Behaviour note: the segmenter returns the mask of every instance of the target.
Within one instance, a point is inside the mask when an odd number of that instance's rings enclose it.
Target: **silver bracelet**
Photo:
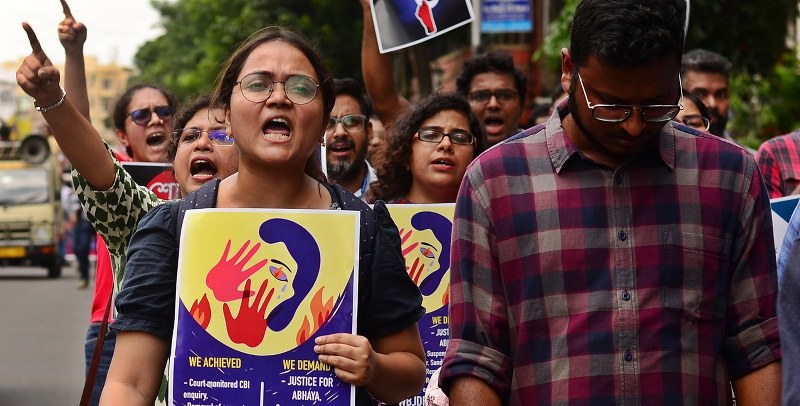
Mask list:
[[[37,111],[44,113],[48,112],[62,105],[65,99],[67,93],[66,92],[63,88],[61,88],[62,94],[60,100],[59,100],[54,104],[50,106],[45,107],[41,107],[36,105],[36,100],[34,100],[34,106]]]

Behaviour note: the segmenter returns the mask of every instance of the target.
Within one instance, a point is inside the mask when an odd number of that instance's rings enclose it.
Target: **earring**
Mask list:
[[[325,147],[326,145],[325,140],[323,139],[320,144],[321,144],[321,147]]]

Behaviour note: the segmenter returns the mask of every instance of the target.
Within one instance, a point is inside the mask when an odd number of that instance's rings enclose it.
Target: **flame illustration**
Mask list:
[[[321,287],[315,294],[311,301],[310,305],[311,315],[314,319],[309,322],[309,317],[305,316],[301,327],[298,332],[296,337],[298,345],[304,342],[312,335],[318,331],[321,326],[325,323],[331,314],[334,302],[332,296],[323,304],[323,293],[324,287]]]
[[[207,329],[211,319],[211,311],[209,302],[206,294],[204,294],[200,301],[196,300],[193,303],[191,307],[190,312],[193,317],[197,322],[203,329]]]
[[[446,289],[443,295],[442,299],[442,303],[443,305],[447,305],[449,302],[449,289]]]

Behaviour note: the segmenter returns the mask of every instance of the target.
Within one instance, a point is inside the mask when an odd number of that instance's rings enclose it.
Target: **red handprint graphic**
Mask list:
[[[414,242],[406,246],[404,245],[409,242],[410,238],[413,233],[413,230],[406,231],[403,227],[398,231],[401,236],[402,255],[408,260],[408,254],[420,245],[418,242]],[[411,266],[406,265],[407,272],[414,283],[419,285],[419,280],[425,267],[425,264],[419,265],[419,259],[417,256]]]
[[[269,283],[269,279],[265,279],[253,301],[252,306],[250,306],[250,296],[243,296],[241,305],[238,314],[234,319],[230,310],[228,303],[223,304],[223,311],[228,335],[232,342],[246,345],[252,348],[256,347],[263,341],[267,327],[266,316],[266,309],[274,293],[274,288],[270,290],[260,307],[259,306]],[[245,292],[249,292],[251,285],[251,279],[247,279],[245,283]]]
[[[243,270],[246,265],[254,256],[260,247],[260,243],[255,244],[245,256],[240,260],[244,252],[250,244],[250,240],[246,241],[236,254],[227,260],[231,245],[231,240],[228,240],[224,251],[219,261],[208,273],[206,279],[206,284],[213,293],[215,298],[221,302],[226,302],[250,296],[254,293],[247,288],[243,291],[239,291],[239,287],[243,281],[247,279],[264,266],[269,261],[265,259],[248,268]]]

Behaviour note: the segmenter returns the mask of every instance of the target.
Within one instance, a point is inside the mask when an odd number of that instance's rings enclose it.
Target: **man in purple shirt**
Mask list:
[[[480,155],[468,169],[456,203],[451,264],[450,340],[439,381],[453,404],[570,405],[711,405],[732,403],[731,382],[739,405],[778,404],[780,395],[780,348],[776,316],[776,269],[769,200],[753,156],[731,142],[671,121],[682,107],[679,73],[684,40],[685,0],[583,0],[576,9],[569,50],[562,50],[562,83],[569,95],[546,123],[524,131]]]

